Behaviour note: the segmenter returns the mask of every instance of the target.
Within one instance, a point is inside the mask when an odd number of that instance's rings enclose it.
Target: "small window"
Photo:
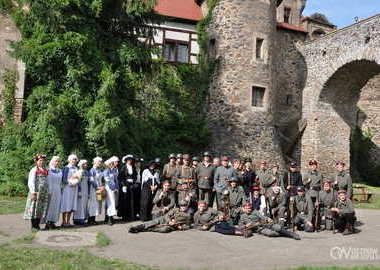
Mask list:
[[[181,41],[167,40],[165,40],[164,49],[164,57],[167,61],[172,62],[188,63],[189,61],[189,44]]]
[[[262,50],[264,39],[258,38],[256,40],[256,59],[263,59],[263,55]]]
[[[292,95],[286,95],[286,105],[292,105],[293,103],[293,99]]]
[[[263,101],[265,92],[265,88],[261,87],[253,86],[252,89],[252,106],[255,107],[263,107]]]
[[[284,22],[286,23],[290,23],[291,9],[292,8],[285,7],[284,10]]]

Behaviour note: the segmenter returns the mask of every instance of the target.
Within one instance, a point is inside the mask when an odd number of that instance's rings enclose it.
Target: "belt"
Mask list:
[[[315,191],[320,191],[321,189],[321,187],[316,186],[312,186],[311,189]]]

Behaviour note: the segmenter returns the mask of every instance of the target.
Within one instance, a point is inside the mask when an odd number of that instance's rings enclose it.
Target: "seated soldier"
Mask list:
[[[259,211],[262,215],[266,215],[266,203],[265,196],[261,194],[260,193],[260,188],[257,184],[252,187],[252,191],[250,193],[249,201],[252,205],[254,211],[255,210]]]
[[[286,194],[281,188],[281,187],[276,184],[270,188],[267,193],[268,195],[268,204],[271,216],[275,221],[279,223],[283,226],[285,225],[285,212],[287,208],[287,198]]]
[[[177,230],[185,230],[190,229],[192,218],[188,211],[188,205],[186,201],[180,201],[180,208],[174,208],[164,215],[151,221],[146,222],[139,225],[133,226],[129,228],[129,233],[135,233],[147,231],[151,232],[168,233]]]
[[[335,226],[338,231],[343,233],[343,235],[347,235],[351,234],[355,232],[354,225],[354,224],[356,220],[355,213],[352,202],[348,197],[347,199],[346,190],[339,190],[338,193],[338,199],[335,205],[335,207],[331,208],[331,211],[335,213],[334,214]]]
[[[301,240],[300,236],[296,233],[288,231],[279,224],[274,224],[273,220],[260,214],[260,212],[256,210],[252,211],[252,204],[244,204],[243,213],[240,218],[239,223],[239,228],[243,233],[247,237],[251,236],[253,232],[257,232],[260,234],[270,237],[277,237],[282,236],[292,238],[296,240]]]
[[[192,215],[193,214],[196,212],[197,208],[197,193],[195,189],[192,189],[190,188],[188,183],[187,182],[183,182],[178,190],[178,201],[185,201],[188,203],[189,211]]]
[[[334,205],[337,199],[337,194],[333,189],[331,180],[325,179],[323,185],[323,190],[319,192],[319,202],[320,216],[319,220],[321,220],[324,225],[324,229],[328,230],[332,230],[333,228],[333,214],[331,211],[331,209]]]
[[[240,181],[239,181],[237,177],[231,177],[231,179],[229,179],[230,183],[230,186],[227,188],[229,197],[229,206],[232,211],[234,211],[242,206],[246,199],[243,187],[238,185]]]
[[[165,180],[163,183],[162,188],[157,191],[155,196],[153,200],[153,204],[154,204],[152,212],[152,218],[154,219],[164,215],[165,214],[170,210],[175,207],[175,196],[174,191],[170,190],[171,184],[169,180]]]
[[[293,225],[299,230],[303,230],[306,232],[313,232],[314,230],[312,223],[313,211],[313,207],[309,205],[309,200],[306,199],[304,186],[303,188],[302,186],[297,188],[297,195],[294,200],[294,214],[295,216]]]
[[[209,230],[213,231],[215,230],[214,226],[218,221],[218,211],[212,208],[209,208],[206,202],[202,201],[198,203],[198,210],[194,215],[194,227],[199,230],[205,231]]]

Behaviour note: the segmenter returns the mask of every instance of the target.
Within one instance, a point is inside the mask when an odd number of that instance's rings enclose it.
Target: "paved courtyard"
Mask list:
[[[380,266],[380,211],[359,209],[356,214],[361,222],[360,233],[348,236],[328,232],[312,233],[301,233],[302,241],[284,238],[269,238],[255,234],[252,238],[246,239],[240,237],[226,236],[215,233],[194,231],[176,232],[168,234],[149,233],[129,234],[126,230],[133,224],[117,224],[111,227],[104,225],[75,229],[67,233],[59,230],[52,232],[38,232],[34,244],[58,248],[57,242],[65,241],[72,242],[72,247],[93,245],[95,232],[104,232],[112,241],[110,245],[102,248],[92,247],[83,247],[100,256],[125,260],[141,264],[159,267],[165,269],[267,269],[283,269],[305,265],[312,266],[326,266],[337,265],[341,266],[374,265]],[[0,216],[0,243],[5,242],[18,238],[29,233],[29,224],[21,219],[21,214]],[[71,245],[66,244],[62,249]]]

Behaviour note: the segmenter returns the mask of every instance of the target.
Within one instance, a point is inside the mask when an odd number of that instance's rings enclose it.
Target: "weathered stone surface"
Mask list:
[[[80,231],[82,232],[59,231],[39,231],[36,236],[34,240],[35,243],[48,246],[57,247],[72,247],[93,246],[96,244],[96,233],[90,232],[86,232]]]

